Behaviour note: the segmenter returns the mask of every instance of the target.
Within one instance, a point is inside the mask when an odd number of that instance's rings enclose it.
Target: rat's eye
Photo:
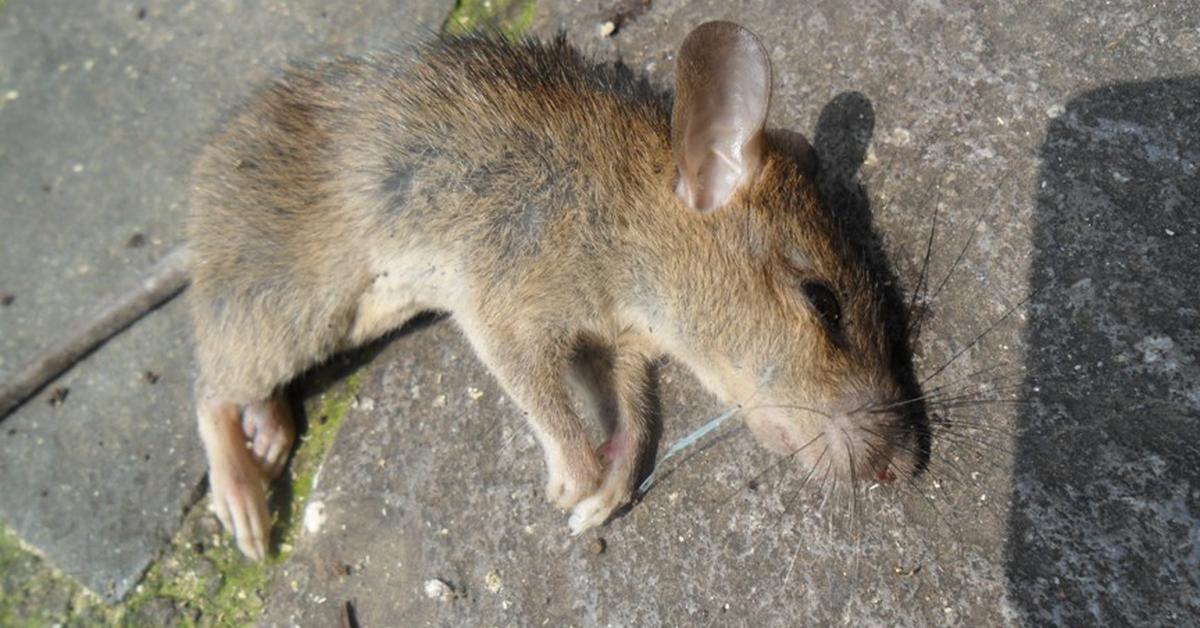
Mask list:
[[[805,281],[801,286],[805,296],[815,311],[829,329],[836,329],[840,324],[842,316],[841,306],[838,299],[831,289],[824,283],[816,281]]]

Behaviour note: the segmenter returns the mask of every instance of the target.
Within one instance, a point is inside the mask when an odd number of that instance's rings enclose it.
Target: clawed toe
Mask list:
[[[271,470],[278,471],[292,440],[290,418],[280,426],[277,412],[263,412],[274,403],[253,404],[262,408],[240,408],[235,404],[202,389],[198,395],[198,426],[209,464],[209,480],[211,491],[211,508],[224,527],[233,535],[240,550],[252,560],[266,559],[270,527],[265,495],[265,483]]]
[[[243,411],[242,422],[243,430],[250,443],[250,449],[254,458],[267,479],[273,479],[279,475],[283,468],[294,441],[294,426],[286,400],[278,394],[265,401],[248,405]]]
[[[222,524],[234,538],[239,549],[249,558],[260,561],[266,558],[270,522],[261,480],[257,476],[257,470],[251,476],[243,473],[214,471],[210,477],[212,488],[212,509]]]
[[[602,525],[623,506],[629,501],[630,495],[628,491],[623,491],[604,488],[575,505],[569,518],[568,525],[572,535],[577,535],[589,529]]]

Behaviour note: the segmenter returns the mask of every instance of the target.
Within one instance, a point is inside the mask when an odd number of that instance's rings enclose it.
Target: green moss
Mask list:
[[[0,626],[106,625],[111,626],[142,626],[166,622],[182,626],[251,625],[265,610],[267,592],[272,574],[290,554],[304,505],[310,495],[314,478],[355,399],[363,377],[358,372],[305,405],[310,423],[289,465],[289,477],[276,487],[291,487],[290,494],[282,501],[283,511],[275,513],[275,538],[279,540],[278,553],[261,564],[246,560],[225,531],[215,529],[207,507],[207,498],[190,510],[180,530],[162,557],[152,565],[142,582],[125,601],[111,607],[23,545],[15,534],[0,526]]]
[[[292,495],[289,512],[279,518],[283,526],[282,547],[290,549],[297,530],[295,523],[301,519],[303,507],[311,493],[313,482],[327,451],[331,448],[342,424],[355,399],[362,382],[362,371],[349,375],[338,392],[324,394],[308,407],[307,414],[311,419],[307,433],[301,438],[301,445],[290,466]],[[275,561],[281,561],[286,555],[282,551]]]
[[[16,535],[4,526],[0,526],[0,626],[51,626],[70,623],[71,618],[104,611],[104,606],[99,598],[89,593],[70,578],[48,564],[43,559],[22,543]]]
[[[532,0],[459,0],[444,25],[444,32],[456,35],[476,31],[497,31],[510,38],[517,38],[525,34],[532,26],[536,2]]]

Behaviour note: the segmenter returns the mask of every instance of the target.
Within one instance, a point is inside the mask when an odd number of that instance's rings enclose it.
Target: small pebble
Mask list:
[[[15,299],[15,295],[7,293],[2,293],[4,294],[0,294],[0,306],[6,307],[10,306],[14,303]]]
[[[446,581],[436,578],[428,579],[424,584],[424,592],[427,598],[445,602],[453,600],[457,597],[457,593],[453,586]]]
[[[149,370],[148,370],[143,373],[143,378],[145,382],[152,385],[157,383],[160,378],[159,374]]]
[[[47,400],[50,406],[55,407],[64,403],[70,393],[69,388],[63,387],[58,387],[52,390]]]
[[[603,23],[600,27],[600,36],[605,37],[611,36],[615,32],[616,26],[614,22],[610,20]]]
[[[500,574],[495,569],[489,571],[485,577],[485,583],[487,590],[493,593],[498,593],[503,586],[503,583]]]
[[[130,236],[126,243],[126,248],[141,248],[145,243],[145,236],[139,232]]]
[[[303,516],[303,525],[306,532],[312,534],[319,532],[326,520],[325,504],[321,501],[311,501],[305,508]]]
[[[593,555],[598,556],[602,554],[606,551],[607,545],[605,539],[601,537],[597,537],[590,543],[590,550]]]

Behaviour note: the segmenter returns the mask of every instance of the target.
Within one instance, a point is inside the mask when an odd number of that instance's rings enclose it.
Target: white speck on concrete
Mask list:
[[[325,504],[320,500],[310,502],[305,508],[303,518],[304,531],[310,534],[317,534],[327,519]]]
[[[485,574],[485,585],[488,591],[494,594],[499,592],[503,587],[503,581],[498,571],[494,569]]]
[[[890,143],[899,146],[905,146],[911,143],[911,134],[907,129],[900,127],[895,127],[892,131],[890,139]]]
[[[1160,372],[1172,372],[1178,369],[1178,363],[1175,357],[1176,349],[1174,341],[1170,337],[1163,335],[1157,336],[1146,336],[1134,347],[1142,353],[1142,361],[1148,365],[1156,365],[1156,370]]]
[[[430,578],[424,584],[424,593],[427,598],[444,602],[452,600],[457,596],[455,590],[449,583],[437,578]]]

